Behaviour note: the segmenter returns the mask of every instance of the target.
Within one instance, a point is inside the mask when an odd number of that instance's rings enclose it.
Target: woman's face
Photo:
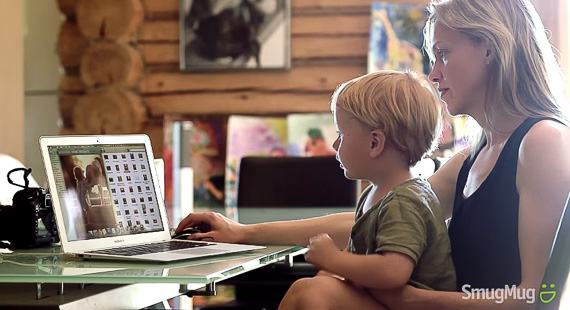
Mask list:
[[[433,44],[432,48],[436,58],[435,63],[429,76],[431,81],[437,83],[442,99],[446,102],[448,111],[452,115],[464,114],[473,115],[483,112],[486,88],[486,75],[488,64],[492,59],[485,44],[476,43],[466,36],[445,26],[438,22],[436,22],[434,27]]]
[[[359,179],[364,178],[363,174],[366,170],[367,164],[367,158],[369,157],[370,145],[370,131],[347,111],[341,108],[337,108],[334,113],[334,120],[338,135],[332,147],[337,151],[336,156],[345,172],[345,176],[350,179]]]

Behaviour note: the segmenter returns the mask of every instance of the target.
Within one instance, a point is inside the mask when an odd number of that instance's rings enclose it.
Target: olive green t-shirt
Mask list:
[[[360,197],[355,214],[355,223],[352,229],[348,249],[351,253],[362,254],[376,254],[384,252],[395,252],[404,254],[414,259],[415,265],[408,284],[421,288],[445,291],[456,291],[456,277],[451,255],[450,243],[446,226],[439,201],[428,182],[419,178],[413,178],[397,186],[364,214],[363,209],[364,203],[371,187],[367,188]]]

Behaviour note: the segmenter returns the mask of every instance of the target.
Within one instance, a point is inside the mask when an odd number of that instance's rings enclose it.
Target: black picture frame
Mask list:
[[[180,0],[180,70],[187,71],[240,70],[289,69],[291,65],[290,38],[290,21],[291,11],[290,0]]]

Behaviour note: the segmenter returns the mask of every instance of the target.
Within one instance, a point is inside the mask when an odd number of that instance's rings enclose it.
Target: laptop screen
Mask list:
[[[57,190],[66,232],[69,241],[74,241],[126,235],[139,234],[163,230],[162,220],[152,177],[151,168],[144,144],[119,144],[103,145],[73,145],[47,146],[55,180],[56,188],[51,191]]]

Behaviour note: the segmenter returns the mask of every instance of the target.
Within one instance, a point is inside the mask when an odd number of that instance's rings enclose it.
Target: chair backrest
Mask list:
[[[359,193],[357,181],[347,179],[334,156],[326,156],[322,157],[242,157],[239,167],[237,185],[237,206],[252,207],[354,207],[358,198]]]
[[[569,209],[570,199],[569,195],[560,220],[553,244],[548,264],[542,281],[543,287],[541,293],[537,294],[538,300],[538,305],[537,309],[560,309],[560,302],[565,291],[565,285],[567,281],[570,270],[570,213]],[[553,293],[546,294],[545,292],[554,292],[555,295],[550,302],[543,302],[549,300]]]

